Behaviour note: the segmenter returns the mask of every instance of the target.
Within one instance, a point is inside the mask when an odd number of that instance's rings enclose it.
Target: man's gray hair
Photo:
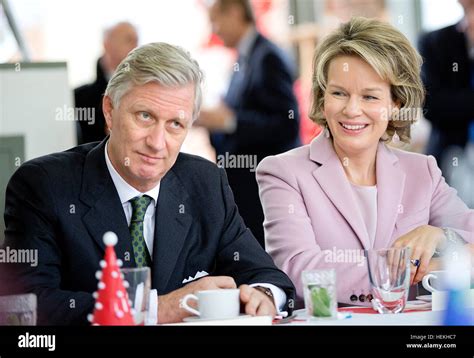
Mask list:
[[[118,107],[120,100],[126,92],[134,86],[144,85],[151,82],[155,82],[166,87],[180,87],[191,83],[195,85],[195,95],[193,113],[193,121],[198,117],[202,101],[202,93],[201,86],[203,79],[203,74],[197,62],[192,58],[188,52],[180,47],[161,42],[151,43],[138,47],[130,52],[127,56],[119,65],[109,81],[106,89],[105,94],[111,98],[114,107]]]

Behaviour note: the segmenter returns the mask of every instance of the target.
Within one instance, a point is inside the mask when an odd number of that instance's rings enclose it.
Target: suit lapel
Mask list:
[[[118,241],[115,249],[118,258],[122,259],[124,263],[124,267],[135,267],[134,258],[127,221],[117,192],[106,166],[104,150],[107,138],[90,151],[85,160],[80,200],[90,207],[89,211],[82,218],[84,224],[92,237],[100,248],[104,251],[103,234],[108,231],[112,231],[118,235]]]
[[[384,144],[380,143],[377,154],[376,170],[378,194],[377,201],[377,225],[375,247],[385,248],[391,246],[391,240],[397,216],[403,209],[401,202],[404,190],[406,174],[401,169],[398,162],[398,159]]]
[[[237,62],[239,66],[238,71],[234,71],[228,89],[225,99],[225,102],[233,106],[238,106],[239,100],[243,91],[245,84],[249,81],[245,81],[246,75],[245,71],[247,70],[247,64],[245,63],[245,59],[239,57]]]
[[[158,289],[158,292],[165,292],[171,275],[175,268],[176,264],[192,222],[192,217],[189,211],[191,210],[188,201],[188,194],[172,168],[161,181],[160,188],[160,192],[156,209],[155,222],[155,232],[153,248],[152,281],[153,287]]]
[[[362,216],[353,196],[352,189],[343,169],[342,165],[333,148],[330,140],[321,135],[312,141],[310,152],[311,159],[322,165],[313,172],[313,175],[329,199],[352,228],[364,248],[370,248],[371,244]]]
[[[251,82],[253,72],[255,68],[253,64],[252,58],[254,58],[255,51],[257,51],[258,47],[263,40],[263,38],[258,32],[257,34],[254,43],[252,44],[249,53],[243,56],[239,54],[238,61],[237,61],[240,67],[238,71],[234,71],[228,89],[228,91],[225,98],[225,102],[229,104],[233,107],[239,107],[243,94],[247,89]]]

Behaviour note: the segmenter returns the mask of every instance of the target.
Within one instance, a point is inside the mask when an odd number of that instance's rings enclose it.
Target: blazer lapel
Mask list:
[[[320,134],[311,144],[310,151],[310,156],[312,160],[322,165],[313,172],[313,175],[327,196],[343,217],[349,224],[355,233],[364,248],[369,249],[371,245],[362,215],[355,201],[350,184],[346,176],[341,163],[334,150],[331,141]]]
[[[171,275],[175,267],[182,248],[192,222],[192,217],[189,211],[191,206],[188,202],[188,193],[172,169],[171,169],[161,181],[159,194],[155,218],[155,232],[153,248],[152,281],[153,288],[157,288],[158,292],[165,292]]]
[[[125,215],[119,197],[107,168],[105,160],[105,144],[108,139],[108,137],[97,146],[90,151],[85,160],[80,198],[80,200],[91,208],[82,218],[84,224],[92,237],[103,251],[105,251],[105,246],[103,242],[103,234],[108,231],[112,231],[118,235],[118,241],[115,247],[116,253],[118,258],[122,259],[125,267],[135,267],[135,262],[129,232]]]
[[[249,86],[253,77],[253,72],[255,71],[255,67],[253,65],[254,61],[253,60],[255,53],[263,40],[263,36],[257,33],[256,37],[247,54],[243,55],[239,54],[238,61],[239,67],[240,65],[239,71],[234,71],[229,86],[228,91],[225,97],[225,102],[234,107],[239,107],[241,104],[241,99],[243,95]]]
[[[401,201],[403,195],[406,175],[399,166],[398,159],[383,143],[380,143],[377,154],[376,166],[377,186],[378,190],[377,207],[377,225],[375,245],[376,248],[383,248],[391,246],[391,240],[397,217],[398,214],[403,212],[403,208]]]

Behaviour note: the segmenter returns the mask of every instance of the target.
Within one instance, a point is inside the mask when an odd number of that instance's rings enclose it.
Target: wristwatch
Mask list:
[[[460,235],[455,231],[449,228],[440,228],[442,229],[446,239],[445,245],[443,245],[443,248],[439,249],[437,248],[435,251],[435,255],[440,256],[448,247],[453,246],[457,246],[466,244],[466,242],[461,235]]]
[[[274,297],[272,292],[269,288],[261,286],[254,286],[253,288],[257,289],[258,290],[268,296],[272,301],[272,302],[274,301]]]

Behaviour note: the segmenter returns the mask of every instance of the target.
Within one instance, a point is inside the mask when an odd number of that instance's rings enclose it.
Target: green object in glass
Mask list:
[[[331,310],[331,299],[326,288],[314,286],[310,287],[312,305],[313,311],[313,315],[316,317],[332,317]]]

